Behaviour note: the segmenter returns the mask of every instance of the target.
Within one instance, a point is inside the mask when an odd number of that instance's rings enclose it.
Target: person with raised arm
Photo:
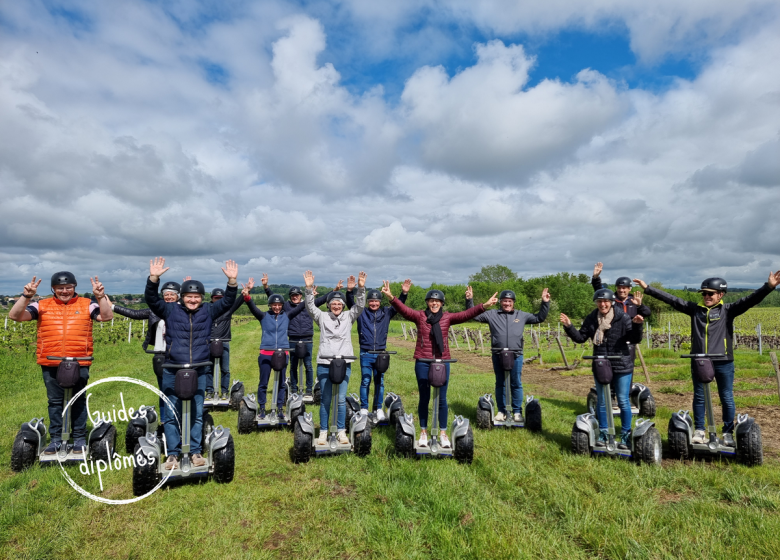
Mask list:
[[[352,359],[347,360],[346,375],[345,380],[339,386],[339,393],[336,397],[332,395],[332,385],[329,379],[329,368],[331,359],[320,356],[354,356],[351,335],[352,326],[362,312],[365,304],[365,289],[366,273],[361,271],[358,276],[358,284],[355,307],[345,312],[346,304],[344,295],[338,291],[329,292],[327,300],[328,312],[323,312],[315,305],[314,292],[314,275],[309,269],[304,275],[306,289],[305,304],[308,313],[320,329],[320,336],[317,360],[317,376],[321,389],[320,418],[320,430],[317,444],[323,445],[327,442],[329,410],[332,398],[337,398],[337,417],[336,421],[338,442],[342,444],[348,444],[349,440],[346,434],[346,399]],[[349,279],[354,282],[354,275]]]
[[[37,363],[41,366],[48,402],[50,443],[43,452],[48,455],[54,455],[66,442],[61,442],[64,400],[64,389],[56,382],[59,360],[49,360],[46,356],[75,357],[93,357],[93,339],[92,335],[93,321],[106,322],[113,318],[110,302],[98,277],[90,278],[96,303],[85,297],[79,297],[75,291],[77,280],[71,272],[63,271],[54,274],[51,279],[51,289],[53,297],[31,302],[42,280],[35,277],[23,289],[22,295],[18,298],[9,312],[8,317],[17,322],[37,320],[37,344],[36,349]],[[73,402],[71,415],[74,446],[70,453],[81,454],[86,452],[86,433],[87,415],[86,396],[82,395]],[[73,390],[75,395],[87,385],[91,361],[79,362],[80,378]]]
[[[691,354],[720,354],[724,356],[712,358],[715,374],[715,379],[722,407],[723,431],[723,444],[735,448],[733,433],[734,429],[735,406],[733,394],[733,385],[735,372],[733,351],[734,319],[759,303],[776,288],[780,281],[780,270],[774,273],[770,271],[767,282],[752,293],[732,303],[723,303],[722,299],[728,291],[727,281],[719,277],[707,278],[701,284],[699,291],[702,295],[703,303],[690,302],[649,285],[641,279],[633,280],[644,289],[645,295],[655,298],[669,305],[677,311],[691,316]],[[704,388],[692,369],[691,373],[694,387],[693,408],[695,427],[692,443],[706,443]]]
[[[644,318],[639,314],[631,318],[620,306],[614,305],[615,295],[611,290],[603,288],[596,291],[593,298],[597,308],[586,316],[580,329],[576,329],[566,314],[560,313],[560,321],[564,326],[566,334],[576,343],[581,344],[591,340],[593,344],[593,355],[610,356],[621,356],[620,360],[610,360],[613,376],[611,385],[615,387],[621,421],[621,434],[618,445],[619,449],[629,449],[631,438],[632,413],[629,399],[634,366],[630,345],[641,342]],[[607,446],[607,405],[611,409],[611,403],[605,403],[603,386],[593,373],[597,389],[597,416],[600,432],[596,445],[600,447]]]
[[[420,311],[411,309],[392,294],[389,281],[385,281],[382,291],[388,298],[392,306],[406,319],[416,324],[418,331],[417,341],[414,355],[415,361],[415,371],[419,392],[418,412],[421,431],[419,446],[426,446],[428,442],[427,434],[428,410],[431,393],[428,377],[430,363],[418,361],[422,359],[450,359],[448,340],[450,326],[468,321],[481,314],[489,307],[497,303],[497,292],[485,303],[457,313],[444,312],[445,295],[442,291],[434,289],[428,291],[425,298],[427,309]],[[439,413],[440,425],[446,426],[448,409],[446,398],[450,372],[450,363],[445,364],[447,375],[445,384],[440,388],[439,399]],[[443,447],[448,448],[452,446],[444,429],[440,429],[440,438]]]
[[[150,261],[150,273],[146,283],[145,300],[150,309],[159,317],[166,321],[165,339],[167,350],[166,358],[172,364],[191,364],[210,361],[209,342],[213,322],[233,305],[237,294],[237,282],[238,266],[234,261],[228,260],[222,270],[228,279],[224,297],[216,302],[204,302],[205,287],[197,280],[184,281],[181,291],[181,303],[167,302],[159,298],[158,289],[160,278],[169,268],[165,266],[165,258],[158,257]],[[174,390],[176,370],[163,367],[162,384],[164,393],[176,410],[163,414],[167,450],[166,471],[178,468],[178,458],[181,453],[181,434],[177,419],[182,417],[182,405]],[[203,404],[205,395],[206,379],[210,366],[196,367],[198,388],[193,400],[195,404],[195,412],[192,416],[191,437],[191,463],[197,467],[205,465],[206,461],[202,455]]]
[[[544,322],[549,312],[551,297],[547,288],[544,288],[541,295],[542,302],[538,314],[533,314],[515,309],[516,294],[511,290],[503,290],[499,296],[500,308],[489,310],[475,317],[474,321],[488,324],[491,332],[491,345],[493,349],[507,348],[514,351],[516,359],[510,375],[513,421],[518,422],[523,421],[522,411],[523,393],[521,376],[523,364],[523,349],[524,345],[523,332],[526,324],[536,324]],[[493,420],[504,422],[507,418],[506,399],[504,394],[505,374],[500,353],[492,352],[492,360],[496,381],[496,402],[499,411]],[[466,308],[470,310],[473,306],[473,291],[470,285],[466,293]]]
[[[642,303],[643,296],[642,292],[638,291],[631,293],[632,283],[630,277],[624,276],[616,278],[615,285],[615,304],[623,306],[623,310],[631,319],[638,314],[646,318],[650,317],[651,312],[650,308]],[[603,270],[603,262],[598,262],[594,267],[593,275],[591,281],[594,292],[607,287],[602,280],[600,275]]]
[[[237,297],[233,305],[213,322],[212,327],[211,338],[216,338],[224,340],[223,345],[223,352],[220,358],[220,391],[218,398],[222,400],[229,399],[229,390],[230,374],[229,365],[231,330],[232,317],[235,312],[244,302],[243,297]],[[214,377],[218,374],[213,370],[207,374],[206,387],[206,401],[217,397],[214,385]],[[223,298],[226,292],[221,288],[214,288],[211,293],[211,301],[216,302]],[[212,359],[212,363],[216,360]]]

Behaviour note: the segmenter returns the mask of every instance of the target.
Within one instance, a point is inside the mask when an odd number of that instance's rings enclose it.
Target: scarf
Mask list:
[[[444,348],[442,331],[439,322],[443,315],[443,311],[441,308],[437,313],[433,313],[426,308],[425,313],[427,318],[426,322],[431,325],[431,334],[432,332],[437,348],[438,346],[439,353],[443,355]],[[434,356],[436,350],[434,347]]]
[[[610,329],[614,316],[614,308],[610,308],[609,312],[604,315],[599,312],[597,317],[598,327],[593,339],[594,345],[598,346],[603,344],[605,331]]]

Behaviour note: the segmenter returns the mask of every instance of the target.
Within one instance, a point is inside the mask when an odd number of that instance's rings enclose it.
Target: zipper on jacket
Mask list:
[[[193,329],[192,318],[192,314],[189,314],[190,329],[190,333],[189,348],[190,363],[193,363],[192,352],[192,347]]]

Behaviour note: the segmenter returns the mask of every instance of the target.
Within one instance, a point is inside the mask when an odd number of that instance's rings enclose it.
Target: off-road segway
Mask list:
[[[163,457],[168,453],[165,438],[159,438],[153,433],[149,432],[140,438],[134,452],[133,487],[134,495],[141,496],[152,490],[160,481],[163,476],[170,476],[169,480],[183,480],[213,477],[216,482],[225,483],[232,481],[234,473],[235,453],[233,439],[229,429],[220,426],[207,425],[205,412],[203,422],[203,454],[207,464],[198,467],[191,464],[189,455],[190,447],[192,413],[192,401],[198,389],[197,367],[211,366],[211,362],[190,364],[164,364],[164,368],[177,370],[174,387],[175,394],[181,401],[182,408],[181,423],[181,454],[178,467],[169,471],[165,470]]]
[[[490,429],[494,427],[517,428],[526,428],[531,431],[538,432],[542,430],[542,413],[540,402],[531,395],[526,398],[525,411],[525,416],[521,415],[521,420],[515,421],[510,411],[512,410],[511,383],[510,374],[519,356],[517,351],[506,348],[500,349],[494,348],[492,353],[499,353],[505,378],[505,385],[504,389],[507,414],[506,420],[498,421],[494,419],[497,411],[495,402],[491,393],[486,394],[479,398],[477,410],[477,426],[482,429]]]
[[[599,434],[598,411],[595,407],[589,412],[578,416],[573,426],[571,438],[572,451],[576,454],[598,454],[623,458],[649,464],[660,465],[662,457],[662,446],[660,434],[656,428],[654,421],[641,418],[637,418],[634,427],[631,431],[631,444],[630,449],[620,449],[615,440],[615,432],[614,415],[606,414],[608,427],[606,445],[602,447],[595,445]],[[619,360],[624,357],[619,356],[584,356],[583,359],[593,360],[593,367],[595,375],[603,387],[605,404],[611,402],[611,392],[612,368],[610,360]]]
[[[281,386],[280,378],[281,372],[287,364],[288,359],[287,354],[288,348],[278,348],[273,350],[271,358],[271,367],[274,373],[274,379],[272,388],[271,407],[270,412],[260,411],[255,394],[244,396],[239,403],[238,422],[238,430],[240,434],[249,433],[256,429],[265,429],[291,426],[291,413],[298,415],[303,414],[303,401],[299,394],[294,394],[292,398],[287,400],[287,404],[280,415],[275,408]]]
[[[298,385],[296,393],[300,395],[304,404],[319,404],[321,397],[321,390],[318,381],[315,380],[312,396],[305,394],[301,387],[305,387],[305,370],[303,360],[309,353],[307,344],[314,342],[311,340],[299,340],[294,342],[294,345],[290,347],[290,351],[294,354],[298,361],[298,369],[297,373]]]
[[[456,363],[457,359],[419,359],[418,361],[431,364],[428,375],[430,385],[433,389],[433,420],[429,435],[429,440],[427,446],[420,446],[417,438],[412,414],[405,414],[399,417],[396,425],[395,448],[397,454],[409,457],[415,456],[419,458],[425,456],[441,458],[454,458],[463,463],[471,463],[473,459],[473,433],[469,420],[460,416],[455,416],[451,426],[451,447],[445,448],[441,446],[437,430],[446,429],[446,426],[440,426],[439,411],[439,395],[440,389],[446,382],[446,363]]]
[[[45,455],[47,429],[43,418],[34,418],[22,424],[14,440],[11,457],[11,466],[13,471],[19,472],[33,465],[37,457],[42,466],[58,463],[74,463],[89,460],[98,460],[109,461],[115,450],[116,429],[111,423],[100,420],[94,424],[88,435],[86,457],[83,453],[73,454],[73,446],[69,444],[72,406],[66,407],[73,396],[73,391],[80,378],[80,361],[92,361],[93,357],[65,357],[47,356],[47,360],[60,360],[55,380],[63,389],[63,412],[61,442],[55,454]]]
[[[384,374],[388,371],[390,362],[390,355],[397,353],[393,351],[381,350],[383,351],[369,351],[368,354],[375,354],[377,357],[374,366],[377,372],[377,377],[374,378],[374,400],[372,401],[372,409],[369,413],[369,419],[373,428],[391,425],[396,426],[399,416],[403,416],[405,413],[401,399],[396,393],[389,392],[383,402],[377,402],[377,395],[378,377]],[[360,401],[358,395],[354,394],[347,395],[347,423],[349,423],[351,416],[360,410]],[[377,414],[381,409],[383,418],[380,420]]]
[[[655,416],[656,412],[656,404],[653,396],[649,388],[642,383],[632,383],[629,397],[631,405],[632,414],[647,418],[651,418]],[[588,410],[595,409],[597,401],[597,395],[596,388],[592,387],[588,394],[586,404]],[[620,416],[620,410],[617,404],[615,395],[613,393],[611,407],[613,416]]]
[[[331,398],[331,409],[329,416],[328,439],[323,445],[317,444],[314,435],[315,430],[312,412],[298,416],[294,425],[293,460],[297,463],[307,462],[312,455],[317,456],[335,455],[354,452],[357,456],[365,456],[370,453],[372,444],[371,424],[367,415],[358,410],[345,424],[348,434],[349,443],[343,444],[338,441],[337,434],[338,396],[341,383],[345,381],[347,364],[346,360],[357,360],[355,356],[325,356],[321,355],[320,358],[331,360],[329,370],[329,379],[332,385]]]
[[[693,375],[703,384],[708,441],[704,443],[693,443],[694,421],[687,410],[681,410],[673,414],[669,422],[668,435],[669,445],[672,455],[677,458],[688,459],[695,455],[712,457],[716,456],[735,457],[742,463],[749,466],[761,465],[763,461],[763,449],[761,429],[755,419],[745,414],[738,414],[735,419],[734,434],[734,447],[726,445],[724,441],[718,439],[716,430],[710,385],[715,375],[712,358],[723,358],[726,354],[684,354],[680,358],[691,358]]]
[[[238,380],[232,380],[228,396],[223,398],[221,388],[221,361],[224,351],[224,343],[232,340],[228,338],[221,339],[212,337],[209,341],[209,348],[210,354],[213,360],[213,375],[212,377],[215,391],[213,398],[204,400],[204,410],[238,410],[239,404],[244,395],[244,386],[242,382]],[[219,384],[219,391],[216,390]]]

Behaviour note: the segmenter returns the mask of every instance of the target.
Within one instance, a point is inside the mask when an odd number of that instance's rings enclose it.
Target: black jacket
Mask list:
[[[656,298],[668,304],[678,311],[691,316],[691,353],[726,354],[726,358],[712,359],[723,361],[733,361],[733,326],[734,318],[742,314],[760,302],[774,290],[767,282],[762,287],[747,296],[732,303],[726,303],[720,302],[715,306],[708,308],[702,304],[687,301],[650,286],[645,290],[645,294]]]
[[[237,295],[236,299],[230,309],[213,321],[211,329],[211,338],[230,339],[231,337],[231,326],[232,314],[244,303],[243,296]]]
[[[604,343],[598,346],[594,345],[593,351],[594,355],[623,355],[623,360],[612,360],[613,373],[633,373],[634,362],[629,345],[641,342],[643,331],[643,325],[633,323],[630,316],[617,306],[613,307],[614,315],[611,328],[605,331]],[[593,339],[598,327],[598,318],[599,310],[597,308],[585,318],[582,327],[578,330],[572,325],[565,327],[566,334],[575,342],[581,344]]]
[[[632,318],[638,314],[646,318],[651,315],[651,311],[649,307],[643,304],[638,306],[633,300],[632,296],[629,294],[626,299],[622,302],[616,299],[615,304],[617,306],[622,306],[624,312],[625,312]],[[591,281],[594,291],[596,291],[605,287],[600,277],[592,277]]]

